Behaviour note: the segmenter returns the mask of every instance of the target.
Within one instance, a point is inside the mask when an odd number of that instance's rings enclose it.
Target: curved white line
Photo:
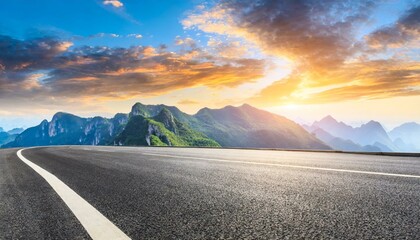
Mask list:
[[[28,160],[22,154],[23,148],[17,152],[17,156],[25,163],[29,166],[45,179],[61,198],[70,209],[86,230],[92,239],[129,239],[131,239],[96,209],[74,191],[54,175]]]

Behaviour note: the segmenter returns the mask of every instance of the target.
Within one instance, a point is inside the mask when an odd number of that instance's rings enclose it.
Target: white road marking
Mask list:
[[[273,166],[282,167],[314,170],[329,171],[340,172],[353,173],[364,174],[375,175],[390,176],[397,177],[414,178],[418,178],[420,179],[419,175],[400,174],[392,173],[377,172],[369,171],[363,171],[355,170],[341,169],[327,168],[319,167],[315,167],[295,165],[272,163],[255,162],[249,161],[242,161],[228,160],[212,158],[193,157],[187,156],[180,156],[161,154],[150,153],[146,153],[142,152],[141,154],[145,155],[165,157],[176,158],[192,159],[196,160],[213,161],[222,162],[237,163],[241,163],[257,165]]]
[[[131,239],[117,227],[97,210],[85,200],[69,187],[54,175],[28,160],[22,154],[23,148],[17,152],[17,156],[46,180],[62,199],[74,214],[86,230],[92,239]]]

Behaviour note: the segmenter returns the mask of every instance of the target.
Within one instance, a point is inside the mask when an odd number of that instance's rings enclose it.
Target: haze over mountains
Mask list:
[[[4,144],[8,143],[14,140],[18,135],[24,131],[24,129],[22,128],[15,128],[6,132],[3,128],[0,127],[0,146]]]
[[[402,151],[415,151],[419,152],[420,150],[420,124],[413,122],[409,122],[411,123],[405,123],[395,128],[391,131],[389,133],[390,138],[393,139],[395,145]]]
[[[221,109],[202,108],[193,116],[180,111],[177,107],[162,105],[144,105],[136,102],[128,114],[118,113],[112,118],[95,117],[91,118],[83,118],[67,113],[60,112],[55,114],[50,122],[44,120],[39,125],[25,130],[21,129],[15,129],[8,132],[0,131],[0,146],[5,147],[21,147],[51,145],[107,145],[152,146],[184,146],[217,147],[267,148],[296,149],[335,150],[374,152],[420,152],[420,125],[416,123],[406,123],[394,129],[388,133],[379,122],[371,121],[358,127],[353,127],[328,116],[310,125],[300,125],[284,117],[245,104],[239,107],[227,106]]]
[[[302,125],[307,131],[313,134],[318,138],[336,150],[351,151],[387,152],[419,152],[420,148],[419,142],[420,134],[420,125],[416,123],[407,123],[395,128],[388,133],[386,131],[380,123],[372,120],[358,127],[353,127],[342,122],[339,122],[331,116],[327,116],[319,121],[315,121],[312,125]]]

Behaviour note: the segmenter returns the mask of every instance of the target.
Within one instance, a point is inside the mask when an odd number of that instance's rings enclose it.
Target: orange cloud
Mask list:
[[[177,102],[179,105],[195,105],[200,103],[194,100],[186,99],[184,99]]]
[[[375,61],[365,61],[348,64],[344,67],[340,68],[321,74],[312,73],[298,74],[293,74],[288,78],[277,82],[261,91],[261,93],[249,100],[252,102],[261,105],[269,106],[273,103],[281,104],[290,103],[327,103],[351,100],[364,99],[378,99],[399,96],[420,95],[420,63],[415,61],[410,62],[394,60],[377,60]],[[317,77],[321,79],[313,79]]]
[[[107,5],[112,5],[114,7],[118,8],[123,7],[123,3],[121,1],[115,0],[106,0],[102,2],[104,3],[102,4]]]
[[[0,44],[0,62],[3,70],[0,74],[0,99],[10,99],[33,98],[40,102],[49,101],[53,98],[59,100],[77,99],[81,100],[92,99],[102,100],[109,99],[125,99],[142,96],[142,97],[153,96],[185,88],[203,86],[212,88],[233,87],[263,77],[265,65],[264,60],[215,57],[197,48],[191,50],[187,48],[178,53],[167,51],[163,48],[156,49],[149,46],[139,46],[127,48],[89,47],[88,46],[76,48],[71,51],[62,47],[70,45],[51,39],[43,39],[39,45],[37,40],[22,41],[8,38],[4,40],[5,44]],[[9,56],[8,50],[1,47],[11,45],[22,46],[22,54],[19,54],[19,58]],[[30,46],[37,45],[36,54],[25,50]],[[15,47],[15,51],[20,51],[19,47]],[[38,71],[45,72],[39,75]],[[43,46],[48,43],[50,47]]]
[[[257,105],[274,106],[290,102],[317,103],[335,102],[361,98],[365,99],[382,98],[405,95],[419,94],[419,59],[406,54],[405,58],[388,57],[385,52],[371,50],[370,48],[399,47],[407,43],[419,42],[420,21],[418,17],[420,6],[413,6],[393,26],[375,31],[361,40],[356,38],[356,30],[363,24],[368,22],[371,11],[375,9],[377,1],[326,1],[322,2],[310,1],[287,1],[265,0],[260,1],[244,0],[223,1],[209,9],[200,9],[190,15],[182,22],[185,28],[198,30],[235,39],[240,39],[255,45],[267,56],[275,56],[291,60],[295,67],[290,75],[275,82],[248,100]],[[415,48],[410,51],[415,54]]]

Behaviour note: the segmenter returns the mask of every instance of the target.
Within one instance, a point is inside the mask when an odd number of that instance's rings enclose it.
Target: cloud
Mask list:
[[[364,61],[357,63],[351,64],[345,72],[344,70],[341,77],[349,79],[351,78],[355,79],[354,84],[340,87],[333,89],[320,92],[316,98],[320,101],[337,101],[339,97],[343,100],[358,99],[377,99],[397,96],[420,95],[420,63],[415,61],[404,61],[394,60],[390,60],[384,60]]]
[[[360,100],[379,99],[400,96],[420,95],[420,63],[415,61],[404,61],[396,59],[388,60],[374,60],[360,61],[347,64],[343,67],[319,74],[311,72],[298,73],[292,74],[287,78],[277,82],[261,91],[258,95],[253,97],[250,102],[261,105],[267,105],[272,102],[289,103],[302,103],[306,104],[327,103],[354,100]],[[315,82],[310,79],[318,79],[323,79]]]
[[[70,43],[52,38],[20,40],[2,36],[0,40],[0,63],[3,69],[0,73],[0,106],[7,103],[2,100],[31,99],[41,102],[58,101],[86,101],[90,99],[108,100],[127,99],[140,96],[144,97],[157,95],[180,89],[199,86],[206,86],[212,88],[231,87],[260,78],[264,73],[264,61],[252,59],[228,59],[212,56],[198,49],[190,50],[184,49],[181,53],[169,52],[162,48],[156,49],[150,46],[138,46],[127,48],[92,47],[86,46],[69,49]]]
[[[178,100],[177,104],[182,105],[195,105],[199,104],[199,102],[194,100],[188,99],[184,99],[179,101]]]
[[[139,39],[143,38],[144,37],[140,34],[128,34],[127,37],[133,37]]]
[[[114,7],[118,8],[123,7],[123,3],[121,1],[115,0],[106,0],[102,2],[104,3],[102,4],[107,5],[112,5]]]
[[[141,39],[143,36],[140,34],[132,34],[122,35],[114,33],[96,33],[98,34],[91,35],[86,38],[102,38],[106,37],[111,38],[120,38],[124,37],[129,38],[134,38]]]
[[[196,48],[197,46],[196,42],[191,38],[187,37],[188,38],[182,38],[179,36],[178,35],[175,39],[175,45],[182,46],[180,45],[185,46],[191,48]]]
[[[313,67],[335,65],[342,62],[354,51],[353,26],[359,22],[365,21],[373,3],[369,1],[327,1],[323,2],[315,1],[279,1],[275,0],[255,1],[249,0],[241,1],[223,1],[212,9],[196,14],[192,14],[183,21],[185,28],[196,28],[208,32],[244,38],[255,43],[268,54],[276,54]]]
[[[108,5],[113,7],[106,7],[107,9],[111,11],[128,21],[137,25],[141,24],[140,23],[140,22],[128,13],[127,13],[123,3],[121,1],[115,0],[103,0],[102,4],[103,6],[107,6]]]
[[[210,8],[199,7],[182,21],[185,28],[204,31],[209,38],[205,46],[191,38],[179,37],[175,38],[176,51],[170,51],[167,47],[137,46],[123,48],[72,46],[71,42],[49,37],[20,40],[0,35],[0,106],[10,105],[18,99],[29,104],[35,101],[47,104],[65,101],[72,102],[76,101],[109,100],[154,96],[185,88],[204,86],[216,90],[233,87],[260,80],[269,68],[269,59],[289,59],[292,72],[286,77],[280,77],[275,81],[270,77],[270,82],[258,85],[260,92],[246,101],[261,106],[273,106],[285,103],[323,103],[343,101],[353,99],[371,99],[420,94],[420,84],[418,55],[412,46],[418,41],[419,20],[417,7],[411,8],[394,23],[357,38],[361,26],[368,24],[376,1],[340,1],[330,0],[321,2],[312,0],[277,1],[273,0],[225,0]],[[397,54],[390,56],[385,49],[404,45],[405,55]],[[117,35],[102,33],[94,37],[122,37],[141,38],[140,34]],[[118,12],[124,9],[111,9]],[[259,51],[255,56],[252,51]]]
[[[391,48],[399,48],[405,45],[410,44],[417,44],[417,46],[412,46],[419,48],[420,46],[419,39],[420,41],[420,5],[419,5],[412,8],[405,13],[395,24],[381,28],[373,32],[366,37],[366,41],[368,45],[372,48],[376,49]]]
[[[20,41],[7,36],[0,36],[0,64],[3,71],[16,71],[20,69],[41,68],[49,66],[55,58],[56,56],[65,52],[72,46],[72,43],[67,41],[63,41],[48,37],[31,39],[27,41]]]
[[[208,48],[209,46],[209,51],[217,55],[228,58],[232,58],[243,57],[250,53],[250,51],[251,47],[249,45],[241,43],[240,41],[231,41],[227,42],[219,39],[214,38],[210,38],[208,42],[207,43]]]
[[[420,94],[418,88],[420,80],[418,73],[418,61],[409,56],[404,59],[396,56],[389,57],[382,52],[372,52],[365,46],[384,45],[390,46],[408,42],[418,42],[419,36],[419,7],[413,7],[392,26],[377,30],[364,39],[358,39],[357,34],[361,27],[365,26],[369,23],[372,12],[376,9],[378,1],[367,1],[333,0],[325,1],[303,0],[290,1],[264,0],[223,0],[210,8],[199,9],[189,14],[182,22],[185,29],[202,31],[217,36],[225,37],[230,41],[237,39],[257,46],[265,56],[274,56],[287,59],[293,63],[294,68],[290,75],[273,83],[248,101],[261,106],[274,106],[290,102],[316,103],[321,102],[334,102],[360,98],[366,99],[397,96],[407,94]]]

